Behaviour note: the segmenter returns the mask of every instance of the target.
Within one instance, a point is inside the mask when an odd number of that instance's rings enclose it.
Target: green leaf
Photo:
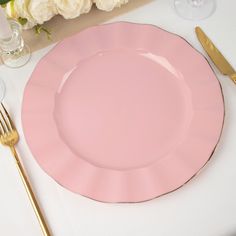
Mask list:
[[[47,29],[42,26],[43,25],[38,24],[34,27],[36,35],[40,35],[42,31],[46,33],[48,40],[51,40],[51,32]]]
[[[4,5],[12,0],[0,0],[0,5]]]
[[[19,17],[18,20],[18,21],[22,26],[26,24],[28,21],[26,18]]]
[[[43,31],[46,33],[48,40],[51,40],[51,36],[52,36],[50,31],[48,29],[44,28],[42,28],[42,32]]]
[[[34,28],[35,30],[35,32],[38,36],[40,34],[42,29],[42,25],[37,24]]]

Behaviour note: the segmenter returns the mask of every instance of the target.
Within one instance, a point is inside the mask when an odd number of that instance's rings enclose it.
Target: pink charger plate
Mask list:
[[[54,179],[61,185],[70,190],[93,199],[105,202],[138,202],[148,200],[172,191],[180,187],[195,175],[205,164],[211,156],[221,135],[224,117],[224,105],[221,87],[205,58],[194,49],[182,38],[154,26],[122,22],[92,27],[83,31],[72,37],[66,39],[54,47],[37,65],[26,87],[23,100],[22,117],[24,133],[28,144],[39,165]]]

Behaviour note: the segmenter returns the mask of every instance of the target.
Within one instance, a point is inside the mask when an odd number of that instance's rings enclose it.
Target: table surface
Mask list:
[[[127,236],[131,235],[142,236],[236,236],[236,230],[236,143],[236,87],[228,78],[223,76],[216,70],[216,74],[222,85],[223,91],[225,97],[226,117],[222,138],[212,159],[199,175],[182,188],[170,194],[147,202],[136,204],[110,204],[100,203],[75,194],[58,185],[53,179],[46,175],[33,158],[23,136],[20,113],[24,87],[28,80],[39,59],[53,47],[51,46],[33,54],[30,62],[21,69],[10,69],[0,65],[0,77],[5,81],[7,88],[5,103],[10,109],[10,113],[14,115],[14,119],[22,137],[17,147],[36,193],[50,225],[54,236],[92,236],[96,235],[105,236]],[[205,54],[195,36],[194,28],[197,24],[204,29],[236,69],[236,25],[235,14],[236,0],[217,0],[217,10],[210,18],[200,21],[189,21],[182,19],[176,15],[173,5],[173,0],[156,0],[149,4],[112,20],[113,21],[127,21],[153,24],[180,35],[189,41],[196,49]],[[27,197],[9,150],[0,146],[0,235],[9,236],[21,235],[28,236],[38,236],[42,235],[36,218]]]

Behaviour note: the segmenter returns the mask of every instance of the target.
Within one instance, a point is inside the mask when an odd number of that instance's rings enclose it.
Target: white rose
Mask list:
[[[37,23],[38,24],[42,24],[46,21],[50,20],[52,17],[58,13],[56,6],[53,0],[30,0],[28,7],[28,11],[32,17]]]
[[[80,14],[89,12],[91,8],[92,4],[92,0],[54,0],[56,6],[59,13],[60,14],[66,19],[70,19],[78,17]]]
[[[9,2],[6,7],[6,11],[7,15],[11,18],[13,18],[17,20],[19,17],[27,19],[27,23],[22,27],[25,29],[31,28],[38,23],[33,19],[31,15],[28,11],[28,7],[30,0],[16,0],[13,2]]]
[[[105,11],[110,11],[114,9],[115,7],[119,7],[123,4],[127,3],[129,1],[127,0],[94,0],[94,3],[96,3],[97,8]]]
[[[116,7],[121,7],[121,5],[128,3],[129,0],[120,0],[118,1],[117,2]]]

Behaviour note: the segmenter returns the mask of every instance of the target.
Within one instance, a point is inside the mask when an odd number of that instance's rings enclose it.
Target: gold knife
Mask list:
[[[219,50],[216,47],[213,43],[203,31],[200,27],[196,27],[195,29],[198,39],[206,52],[219,70],[223,75],[225,75],[229,76],[232,81],[236,84],[236,72]]]

